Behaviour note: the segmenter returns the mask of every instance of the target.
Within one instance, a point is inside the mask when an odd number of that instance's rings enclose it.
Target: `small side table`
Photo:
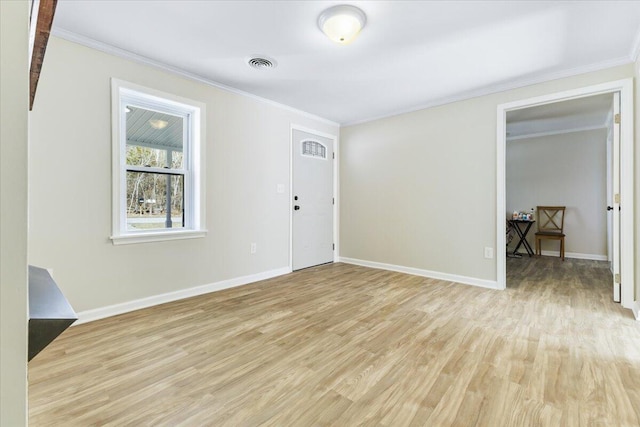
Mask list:
[[[515,256],[519,256],[518,249],[523,245],[529,256],[529,257],[533,257],[534,252],[529,243],[526,239],[526,237],[532,226],[535,222],[535,220],[516,220],[512,219],[508,220],[515,230],[519,238],[519,241],[514,250],[513,253]]]

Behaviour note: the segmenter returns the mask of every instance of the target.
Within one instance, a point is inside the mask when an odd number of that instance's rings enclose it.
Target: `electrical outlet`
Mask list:
[[[484,257],[487,259],[492,259],[493,257],[493,248],[489,247],[485,247],[484,250]]]
[[[255,243],[251,243],[250,248],[250,252],[251,254],[255,254],[257,251],[257,244]]]

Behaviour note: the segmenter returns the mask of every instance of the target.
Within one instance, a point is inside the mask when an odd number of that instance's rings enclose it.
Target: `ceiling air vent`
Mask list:
[[[275,68],[277,64],[274,60],[265,58],[263,57],[252,57],[247,60],[248,65],[253,68],[258,69],[266,69]]]

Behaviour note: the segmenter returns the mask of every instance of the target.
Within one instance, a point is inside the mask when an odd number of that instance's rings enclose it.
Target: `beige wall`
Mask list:
[[[52,268],[57,282],[77,312],[287,267],[289,263],[289,151],[291,122],[337,136],[338,127],[251,98],[231,93],[54,37],[50,41],[39,89],[39,101],[31,116],[29,260],[32,264]],[[206,166],[206,225],[209,232],[205,238],[166,242],[113,246],[109,239],[111,232],[111,156],[110,81],[113,77],[205,103],[207,115]],[[257,254],[250,255],[250,242],[257,242]],[[277,194],[277,184],[285,184],[286,194]]]
[[[30,262],[53,268],[55,277],[77,310],[85,310],[287,266],[288,262],[288,194],[277,195],[275,185],[288,182],[289,122],[293,122],[332,134],[337,128],[270,105],[210,87],[52,37],[40,86],[39,103],[32,114],[31,203]],[[634,76],[634,66],[628,65],[544,83],[343,128],[340,148],[341,256],[393,264],[495,281],[496,261],[483,258],[483,246],[495,247],[495,132],[497,104]],[[107,238],[110,233],[110,156],[109,77],[118,78],[206,102],[208,118],[207,179],[207,225],[210,233],[206,239],[113,247]],[[65,199],[78,200],[72,216],[56,207]],[[259,253],[251,257],[247,246],[257,240]],[[635,267],[640,295],[640,263]],[[636,134],[640,127],[636,109]],[[162,267],[146,269],[149,264]]]
[[[0,379],[0,425],[10,427],[26,425],[27,408],[27,210],[28,97],[28,1],[12,2],[0,1]]]
[[[567,207],[565,218],[566,252],[606,258],[607,254],[606,167],[606,154],[607,128],[508,141],[506,145],[506,205],[508,214],[514,211],[528,211],[538,205],[558,205]],[[544,241],[541,250],[560,251],[558,242]],[[535,227],[528,236],[533,248]],[[519,239],[513,238],[512,247],[516,245]]]
[[[496,248],[496,110],[498,104],[634,76],[631,64],[480,97],[348,127],[341,129],[340,199],[341,203],[340,256],[496,281],[496,259],[484,259],[484,246]]]

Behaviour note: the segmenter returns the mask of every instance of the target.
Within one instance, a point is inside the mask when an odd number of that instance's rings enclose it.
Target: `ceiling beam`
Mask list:
[[[33,47],[30,68],[30,105],[29,109],[32,110],[34,102],[36,91],[50,33],[57,3],[57,0],[40,0],[37,14],[32,15],[37,21],[33,43]],[[33,21],[30,25],[34,25]]]

